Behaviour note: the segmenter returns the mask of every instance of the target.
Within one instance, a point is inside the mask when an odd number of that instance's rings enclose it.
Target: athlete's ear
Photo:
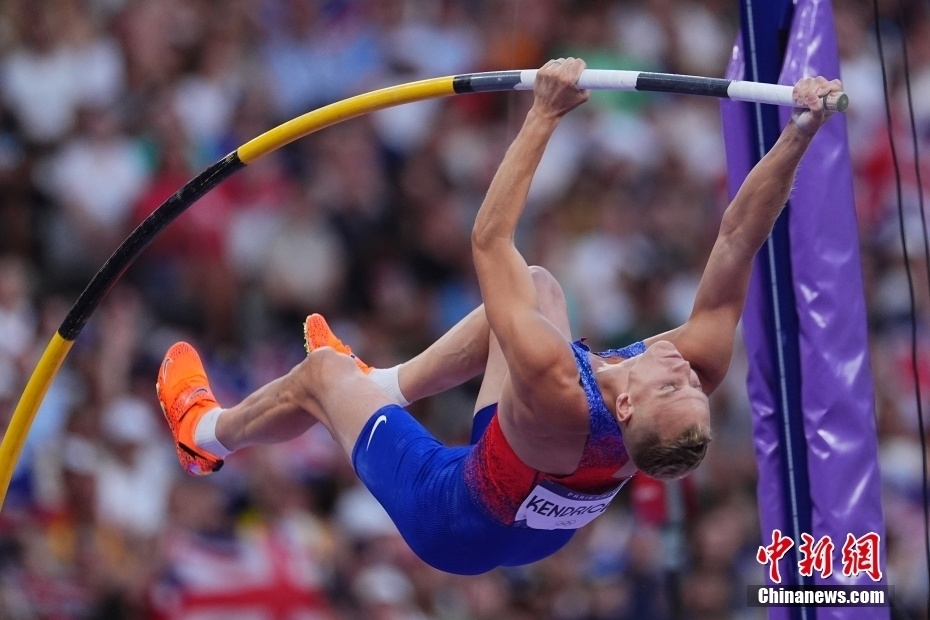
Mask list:
[[[624,424],[628,423],[633,413],[633,406],[631,402],[629,393],[624,392],[619,394],[615,403],[615,416],[620,424]]]

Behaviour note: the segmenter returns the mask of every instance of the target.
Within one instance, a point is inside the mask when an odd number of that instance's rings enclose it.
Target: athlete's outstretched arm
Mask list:
[[[698,288],[692,313],[685,325],[661,337],[672,339],[684,357],[689,360],[701,379],[704,391],[709,394],[717,387],[726,374],[731,359],[735,331],[745,303],[754,257],[772,231],[777,218],[787,202],[799,164],[817,132],[830,115],[822,107],[821,96],[843,89],[839,81],[817,77],[801,79],[795,86],[795,99],[809,108],[795,108],[791,119],[772,148],[751,170],[737,194],[723,215],[719,233]]]
[[[511,372],[511,380],[518,391],[528,386],[539,373],[564,367],[567,373],[578,373],[563,334],[543,316],[529,267],[514,244],[514,233],[525,204],[531,182],[549,140],[564,115],[588,99],[588,93],[577,88],[577,79],[586,66],[582,59],[570,59],[550,61],[539,70],[534,87],[534,103],[496,173],[477,215],[472,234],[473,256],[488,322],[498,340]]]

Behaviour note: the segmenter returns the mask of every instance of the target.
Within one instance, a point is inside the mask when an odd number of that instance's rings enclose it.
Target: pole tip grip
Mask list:
[[[825,109],[830,111],[845,112],[848,108],[849,102],[849,98],[846,93],[841,91],[842,92],[833,92],[823,97],[823,104]]]

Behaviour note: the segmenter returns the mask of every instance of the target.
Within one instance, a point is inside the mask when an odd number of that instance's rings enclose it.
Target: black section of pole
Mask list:
[[[459,75],[453,78],[453,89],[456,94],[460,94],[503,91],[512,89],[521,82],[521,70],[506,71],[479,73]]]
[[[226,178],[244,166],[237,153],[233,152],[212,165],[186,184],[148,216],[115,251],[86,287],[66,317],[58,331],[61,337],[70,341],[75,340],[102,299],[125,271],[162,230],[196,201]]]
[[[636,91],[647,91],[712,96],[724,98],[728,97],[727,89],[732,81],[724,79],[644,72],[639,74],[636,81]]]

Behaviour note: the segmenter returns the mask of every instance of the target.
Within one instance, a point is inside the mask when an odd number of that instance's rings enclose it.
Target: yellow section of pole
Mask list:
[[[241,162],[245,164],[251,163],[262,156],[306,135],[346,120],[385,108],[416,101],[445,96],[454,95],[453,84],[453,76],[449,76],[419,81],[386,88],[345,99],[312,111],[286,122],[249,141],[236,150]]]
[[[454,75],[393,86],[356,96],[325,106],[284,123],[240,146],[236,153],[241,163],[247,164],[297,139],[334,124],[381,109],[405,103],[456,94],[453,87]],[[56,332],[31,376],[16,408],[0,445],[0,507],[2,507],[16,465],[30,428],[41,403],[73,343]]]
[[[0,444],[0,506],[2,506],[19,456],[36,413],[62,362],[73,344],[56,333],[45,350],[27,384],[23,394],[14,412],[9,425]]]

